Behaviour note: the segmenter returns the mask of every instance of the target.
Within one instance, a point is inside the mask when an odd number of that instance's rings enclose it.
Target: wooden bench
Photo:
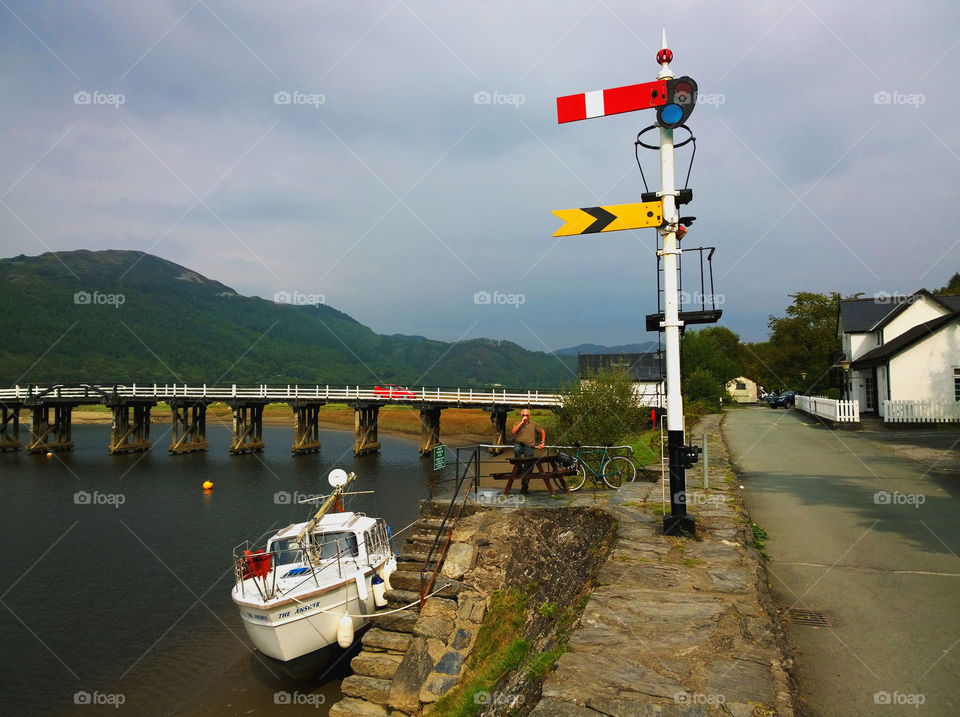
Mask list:
[[[512,470],[508,472],[501,472],[490,474],[494,480],[507,480],[503,495],[508,496],[514,482],[519,480],[521,484],[520,492],[525,495],[528,490],[528,485],[531,478],[542,479],[551,497],[554,493],[551,482],[555,484],[556,488],[569,493],[569,489],[564,478],[573,475],[577,472],[575,468],[565,468],[557,464],[557,456],[544,456],[540,457],[518,458],[507,459],[512,466]]]

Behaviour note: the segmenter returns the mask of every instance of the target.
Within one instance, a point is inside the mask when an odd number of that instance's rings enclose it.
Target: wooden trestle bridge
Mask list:
[[[31,410],[30,436],[26,448],[30,454],[72,450],[71,419],[73,409],[80,405],[103,404],[111,409],[113,417],[109,453],[118,454],[150,450],[150,410],[163,401],[172,411],[171,454],[209,450],[206,438],[206,408],[213,403],[225,403],[233,411],[233,434],[229,453],[238,454],[260,451],[264,448],[262,432],[264,406],[273,403],[287,403],[295,416],[293,455],[320,451],[319,426],[320,408],[328,403],[347,404],[355,411],[355,455],[378,452],[378,413],[384,405],[409,405],[419,408],[421,423],[420,454],[425,455],[440,443],[440,414],[444,408],[459,407],[480,409],[489,412],[494,444],[505,445],[507,413],[517,407],[552,408],[562,406],[562,395],[532,390],[483,390],[452,388],[389,389],[355,386],[336,387],[315,385],[257,386],[192,386],[180,384],[61,384],[45,386],[31,385],[0,390],[0,452],[21,449],[19,418],[21,409]]]

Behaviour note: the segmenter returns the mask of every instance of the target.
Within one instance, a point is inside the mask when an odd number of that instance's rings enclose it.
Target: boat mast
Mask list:
[[[356,478],[356,474],[352,472],[347,475],[345,482],[341,485],[335,487],[334,491],[324,502],[320,507],[314,516],[300,532],[296,537],[297,542],[302,544],[303,538],[314,528],[317,523],[341,495],[345,487]]]

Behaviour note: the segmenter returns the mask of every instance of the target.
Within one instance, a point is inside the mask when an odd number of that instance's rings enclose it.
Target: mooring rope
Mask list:
[[[359,614],[339,613],[329,609],[317,608],[317,611],[327,614],[336,614],[340,616],[345,616],[353,618],[370,618],[388,615],[408,609],[420,603],[420,598],[404,606],[387,611],[367,614]],[[424,600],[437,594],[446,588],[452,583],[447,583],[423,597]],[[293,601],[302,605],[307,604],[294,597],[290,596]]]

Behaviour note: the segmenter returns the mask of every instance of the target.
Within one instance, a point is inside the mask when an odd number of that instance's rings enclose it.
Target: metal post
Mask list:
[[[660,166],[664,227],[659,230],[662,238],[662,248],[658,253],[663,259],[664,289],[664,319],[669,470],[671,513],[663,517],[664,533],[670,535],[693,534],[695,529],[694,518],[686,513],[685,488],[685,470],[682,457],[684,444],[683,419],[683,403],[681,391],[680,360],[680,335],[678,273],[679,249],[677,235],[679,216],[677,210],[674,171],[673,129],[660,127]],[[670,52],[659,55],[663,59],[657,79],[671,79],[675,76],[669,66]],[[665,31],[663,31],[662,48],[667,49]]]
[[[705,432],[702,436],[702,477],[703,489],[706,490],[709,488],[708,469],[708,438]]]

